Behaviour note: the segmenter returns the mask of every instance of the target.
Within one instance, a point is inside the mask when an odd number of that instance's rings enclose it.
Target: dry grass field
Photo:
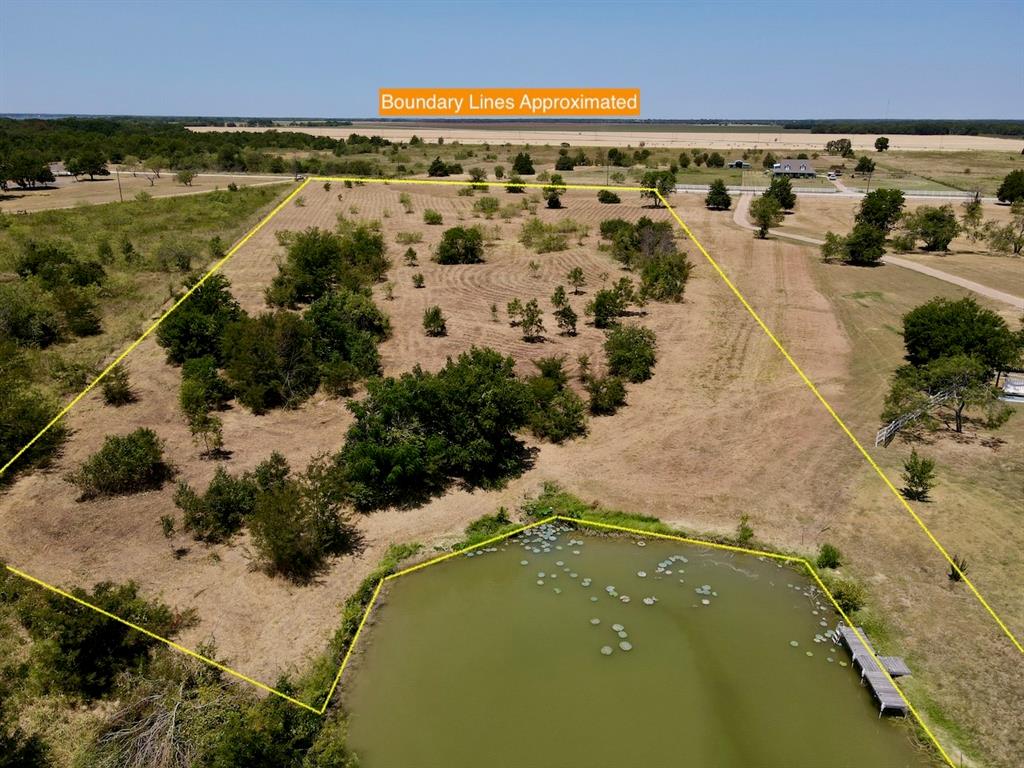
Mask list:
[[[1018,141],[1018,148],[1010,151],[941,151],[885,153],[874,157],[880,170],[882,178],[913,178],[931,181],[936,184],[967,191],[979,190],[984,195],[994,195],[1006,174],[1015,169],[1024,168],[1024,158]]]
[[[116,176],[99,177],[91,181],[84,177],[77,181],[71,177],[60,177],[50,186],[33,189],[21,189],[13,186],[9,191],[0,193],[0,212],[13,214],[113,202],[118,201],[123,194],[123,200],[131,200],[141,193],[157,197],[196,194],[224,188],[233,182],[240,187],[279,183],[289,180],[285,177],[276,179],[256,177],[243,174],[199,174],[188,187],[177,180],[173,171],[165,171],[152,183],[141,173],[134,175],[129,171],[122,171],[120,178],[121,191]]]
[[[973,241],[962,233],[951,242],[949,251],[942,253],[926,253],[922,251],[894,254],[904,258],[1020,296],[1024,296],[1024,258],[992,253],[984,241]],[[795,210],[786,216],[784,223],[775,232],[820,238],[829,230],[844,235],[852,228],[860,200],[855,198],[801,196]],[[983,203],[984,220],[1004,224],[1010,219],[1009,206],[992,203]],[[913,211],[925,205],[943,205],[948,201],[913,198],[906,202],[906,211]],[[962,201],[949,201],[959,216]]]
[[[64,585],[90,585],[103,579],[138,581],[146,594],[197,611],[200,622],[181,638],[187,646],[215,639],[219,654],[240,671],[269,682],[323,648],[338,622],[339,606],[393,542],[419,541],[430,547],[455,540],[467,523],[554,481],[585,499],[637,513],[653,514],[695,533],[731,533],[746,513],[760,542],[811,556],[827,540],[843,551],[847,573],[867,583],[878,651],[906,654],[915,672],[905,687],[956,758],[966,748],[964,762],[1011,768],[1024,752],[1024,711],[1010,703],[1024,700],[1024,667],[1017,652],[963,585],[950,585],[944,561],[696,249],[682,241],[696,265],[683,304],[650,304],[640,321],[658,334],[659,359],[653,380],[629,388],[628,406],[615,416],[591,420],[589,436],[561,445],[541,444],[533,468],[498,491],[453,491],[414,510],[387,510],[358,518],[365,545],[359,554],[338,559],[314,585],[298,587],[251,570],[245,535],[231,545],[201,545],[180,534],[165,539],[158,519],[174,512],[173,489],[82,503],[62,476],[99,447],[105,435],[150,426],[164,439],[182,480],[205,487],[215,464],[200,459],[176,404],[180,375],[150,338],[128,360],[140,401],[114,411],[90,395],[68,417],[74,433],[53,469],[20,478],[0,499],[0,557],[38,577]],[[579,314],[594,289],[622,274],[599,244],[598,225],[605,218],[667,217],[667,212],[641,207],[636,195],[624,192],[621,206],[599,205],[591,192],[568,192],[563,211],[537,210],[545,222],[569,217],[590,227],[589,234],[562,252],[536,255],[516,240],[524,215],[510,221],[475,219],[470,198],[457,196],[455,189],[395,184],[325,190],[315,181],[237,254],[224,270],[243,306],[252,313],[265,308],[263,294],[282,252],[273,233],[313,226],[333,228],[339,215],[380,220],[392,254],[393,300],[378,285],[376,302],[391,318],[394,336],[380,347],[386,374],[398,374],[418,363],[432,370],[472,344],[490,346],[514,357],[525,375],[536,357],[566,354],[572,372],[580,352],[600,361],[601,332],[585,325],[573,340],[555,335],[549,296],[572,266],[585,269],[588,294],[570,299]],[[701,241],[865,444],[871,444],[889,375],[901,360],[900,316],[934,295],[959,297],[964,291],[893,266],[864,270],[819,264],[816,249],[781,240],[760,241],[731,224],[731,213],[706,211],[698,195],[677,195],[673,203]],[[918,448],[939,461],[939,483],[932,502],[916,508],[948,548],[967,557],[970,576],[1018,636],[1024,633],[1020,475],[1024,467],[1024,413],[993,434],[972,423],[961,440],[940,432]],[[255,416],[238,406],[223,415],[229,471],[246,471],[277,449],[297,467],[319,452],[338,450],[351,419],[342,402],[318,395],[298,409]],[[478,223],[498,230],[483,265],[439,266],[428,259],[443,230],[458,223]],[[793,231],[845,230],[855,201],[801,199]],[[547,341],[527,344],[505,319],[504,306],[512,298],[537,298],[546,312]],[[439,304],[447,317],[448,337],[427,339],[420,324],[425,306]],[[898,442],[872,452],[893,480],[910,447]],[[398,232],[420,235],[418,268],[404,265]],[[445,215],[442,227],[424,225],[421,212],[429,206]],[[405,213],[398,197],[408,192],[414,212]],[[414,271],[426,276],[423,290],[411,286]],[[503,203],[519,199],[495,187]]]

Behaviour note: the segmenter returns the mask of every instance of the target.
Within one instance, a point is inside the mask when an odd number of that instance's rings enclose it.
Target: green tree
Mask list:
[[[241,317],[241,309],[229,290],[230,283],[223,275],[213,274],[197,287],[179,307],[164,319],[157,328],[157,342],[166,349],[169,362],[179,364],[190,358],[209,355],[220,361],[221,348],[220,339],[225,326]]]
[[[83,500],[101,496],[123,495],[158,489],[173,475],[173,467],[165,461],[163,452],[164,444],[152,429],[140,428],[124,436],[111,435],[106,438],[102,447],[85,461],[76,471],[70,473],[65,477],[68,481],[78,487]]]
[[[569,336],[577,336],[577,326],[578,318],[577,314],[568,303],[558,307],[554,313],[555,319],[562,334]]]
[[[969,408],[985,412],[987,424],[993,427],[1000,425],[1009,411],[1000,407],[997,395],[984,364],[977,359],[960,354],[938,358],[918,367],[910,365],[901,367],[894,375],[883,413],[883,419],[889,421],[907,413],[926,410],[924,424],[934,420],[933,413],[951,410],[956,433],[962,433],[965,410]],[[940,393],[947,396],[943,402],[931,404],[929,398]]]
[[[619,317],[624,314],[628,305],[626,300],[620,292],[613,289],[601,289],[595,294],[593,300],[586,306],[586,312],[594,318],[594,325],[598,328],[609,328],[616,324]]]
[[[889,148],[889,139],[886,137],[880,136],[876,138],[874,144],[874,148],[879,152],[886,152]]]
[[[546,357],[534,362],[540,373],[531,377],[526,381],[533,403],[529,423],[531,431],[538,437],[558,443],[586,433],[585,408],[581,399],[567,386],[568,377],[564,371],[564,357]]]
[[[75,176],[88,175],[92,181],[98,175],[109,176],[109,171],[106,167],[107,158],[101,150],[95,147],[87,147],[82,149],[73,157],[69,158],[65,165],[67,171]]]
[[[107,405],[120,406],[134,402],[137,398],[131,386],[127,369],[119,362],[103,379],[101,383],[103,399]]]
[[[182,169],[176,173],[176,180],[180,183],[186,186],[191,186],[197,175],[195,171],[188,169]]]
[[[923,366],[944,356],[965,355],[979,360],[987,371],[1006,370],[1019,364],[1023,339],[1015,334],[1000,315],[979,305],[973,298],[965,298],[955,301],[938,297],[908,312],[903,318],[903,336],[907,359],[913,366]]]
[[[982,230],[983,220],[983,207],[980,193],[976,192],[971,199],[964,201],[961,205],[962,210],[961,219],[961,229],[970,236],[973,241],[976,241],[983,236]]]
[[[515,298],[508,302],[506,307],[507,315],[509,319],[509,323],[511,327],[515,327],[521,324],[523,311],[523,305],[520,299]]]
[[[427,308],[424,312],[422,324],[427,336],[434,337],[442,337],[447,335],[446,320],[439,305],[434,305]]]
[[[416,503],[447,487],[452,481],[461,480],[471,487],[486,484],[521,470],[526,455],[514,433],[527,422],[531,407],[528,389],[515,375],[515,361],[492,350],[475,348],[450,361],[435,375],[418,368],[397,378],[370,379],[364,399],[347,403],[355,418],[336,463],[342,475],[346,497],[360,510]]]
[[[620,196],[611,191],[606,189],[602,189],[598,191],[597,196],[598,201],[603,204],[617,204],[621,202]]]
[[[795,208],[797,200],[796,195],[793,191],[789,178],[780,175],[778,176],[773,176],[767,189],[764,194],[773,196],[778,201],[781,208],[785,211],[790,211]]]
[[[784,219],[782,207],[774,196],[764,193],[756,198],[750,205],[750,216],[757,227],[756,236],[761,239],[766,238],[770,228],[781,224]]]
[[[204,447],[200,457],[207,458],[219,458],[224,456],[223,445],[223,423],[220,417],[209,412],[205,412],[197,415],[189,420],[189,427],[193,440]]]
[[[1012,171],[1005,176],[1000,185],[997,191],[997,197],[1000,202],[1011,203],[1024,200],[1024,170],[1018,169]]]
[[[724,180],[720,179],[716,179],[711,182],[708,195],[704,198],[706,207],[712,210],[728,210],[731,206],[731,197],[728,192]]]
[[[15,611],[23,629],[32,640],[31,653],[32,667],[44,691],[62,692],[94,699],[110,692],[118,675],[131,669],[141,670],[145,668],[151,649],[159,645],[158,641],[92,609],[45,590],[35,590],[18,596]],[[138,586],[132,582],[121,585],[102,581],[89,591],[77,587],[70,590],[72,597],[95,606],[110,615],[129,618],[132,622],[159,636],[172,638],[189,622],[188,614],[177,614],[160,602],[146,600],[140,596]]]
[[[483,236],[481,230],[475,227],[466,227],[456,226],[445,231],[437,248],[434,259],[438,263],[443,265],[462,264],[474,264],[483,262]]]
[[[837,155],[845,158],[853,156],[852,144],[851,139],[845,138],[827,141],[825,148],[828,155]]]
[[[253,514],[260,488],[254,476],[249,473],[234,478],[222,466],[218,466],[205,492],[199,494],[185,482],[178,483],[173,502],[183,513],[184,528],[198,540],[213,543],[225,542],[241,529],[242,525]]]
[[[881,230],[885,235],[889,234],[900,219],[903,211],[905,200],[903,191],[896,189],[879,188],[868,193],[862,199],[857,213],[855,217],[855,222],[868,224]]]
[[[820,548],[818,556],[816,560],[816,564],[819,569],[837,569],[841,564],[841,555],[838,549],[830,543],[823,543]]]
[[[8,282],[0,282],[0,341],[11,341],[22,347],[35,347],[43,349],[65,337],[66,331],[53,295],[34,279]]]
[[[500,203],[497,198],[490,196],[483,196],[475,201],[473,207],[474,212],[481,213],[489,220],[493,215],[499,211]]]
[[[858,173],[862,173],[871,174],[875,169],[875,163],[866,155],[859,158],[854,170]]]
[[[319,362],[314,350],[314,330],[302,317],[286,311],[264,313],[255,317],[244,316],[226,327],[222,341],[222,352],[226,376],[239,401],[258,415],[277,407],[295,407],[310,397],[319,385]]]
[[[522,193],[526,190],[522,178],[517,174],[513,173],[508,180],[508,183],[505,188],[507,193]]]
[[[876,264],[884,255],[885,235],[882,230],[872,225],[858,221],[844,241],[847,262],[854,265],[869,265]]]
[[[675,174],[670,171],[646,171],[642,177],[640,186],[642,187],[641,198],[650,199],[655,207],[660,207],[663,199],[667,199],[675,190],[677,181]]]
[[[616,376],[606,376],[602,377],[588,376],[585,383],[589,398],[589,410],[592,415],[612,415],[626,402],[626,390],[622,379]]]
[[[559,174],[551,174],[549,185],[543,187],[542,193],[548,208],[555,209],[561,208],[561,196],[566,191],[563,177]]]
[[[6,463],[25,447],[18,459],[0,476],[0,487],[13,480],[18,472],[28,467],[47,464],[60,448],[69,433],[62,421],[54,425],[33,443],[26,447],[29,442],[47,426],[59,407],[33,385],[30,376],[31,369],[28,360],[13,340],[0,337],[0,455]]]
[[[337,233],[312,227],[298,233],[292,233],[287,240],[286,256],[266,293],[267,302],[274,306],[293,308],[311,302],[336,287],[358,290],[364,289],[383,278],[390,265],[383,236],[378,229],[368,224],[356,224],[344,223]]]
[[[441,159],[438,155],[431,163],[428,169],[428,176],[433,177],[445,177],[449,175],[448,167]]]
[[[924,502],[928,500],[930,490],[935,486],[935,461],[918,455],[916,450],[912,450],[910,457],[904,463],[904,469],[901,475],[905,486],[901,490],[902,495],[909,500]]]
[[[319,456],[312,461],[303,474],[287,478],[259,495],[249,523],[254,548],[266,572],[300,583],[306,582],[323,569],[327,558],[350,550],[358,540],[355,531],[342,505],[342,496],[333,470],[327,460]]]
[[[487,177],[487,174],[485,169],[478,167],[473,167],[468,170],[468,174],[472,183],[471,184],[471,188],[479,190],[487,190],[488,186],[484,183]]]
[[[641,294],[643,298],[657,301],[676,302],[682,301],[686,283],[692,270],[692,266],[685,253],[676,251],[673,242],[671,250],[661,250],[640,259],[639,266],[641,282]]]
[[[708,167],[721,168],[725,166],[725,159],[721,154],[716,151],[709,154],[706,161]]]
[[[947,204],[939,207],[927,206],[922,206],[906,218],[906,226],[915,238],[925,241],[923,247],[925,251],[946,251],[951,240],[959,234],[960,229],[955,212],[952,205]]]
[[[650,378],[657,359],[656,350],[656,336],[653,330],[641,326],[623,325],[614,328],[608,332],[604,345],[610,373],[633,383],[639,383]]]
[[[533,175],[535,171],[529,154],[524,152],[519,152],[515,157],[512,163],[512,170],[514,174],[521,175]]]
[[[825,236],[825,240],[821,246],[821,257],[823,262],[827,263],[831,263],[839,261],[847,261],[848,255],[845,238],[831,231],[827,231]]]
[[[522,335],[524,341],[533,342],[542,340],[545,329],[543,321],[543,313],[536,299],[532,299],[523,306],[521,318],[519,323]]]
[[[990,222],[983,230],[983,234],[990,248],[997,253],[1012,253],[1019,256],[1024,250],[1024,199],[1014,202],[1011,206],[1010,219],[1003,227]]]
[[[568,302],[566,291],[563,285],[557,285],[552,295],[551,300],[552,305],[557,308],[565,306]]]
[[[581,292],[581,289],[586,285],[586,281],[584,273],[581,267],[575,267],[570,270],[566,277],[567,282],[573,287],[573,294],[578,296]]]

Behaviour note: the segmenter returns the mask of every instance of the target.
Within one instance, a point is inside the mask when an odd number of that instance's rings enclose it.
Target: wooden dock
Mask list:
[[[851,628],[840,624],[837,628],[838,636],[850,652],[854,666],[860,673],[862,683],[866,684],[879,704],[879,716],[888,712],[893,712],[906,715],[908,711],[908,705],[903,695],[892,682],[892,678],[911,674],[903,659],[899,657],[876,657],[871,647],[867,643],[864,630],[858,627],[856,632]]]

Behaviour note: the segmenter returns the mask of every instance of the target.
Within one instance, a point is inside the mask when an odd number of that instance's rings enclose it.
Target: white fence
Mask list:
[[[838,192],[839,190],[835,188],[821,187],[793,187],[793,192],[798,193],[833,194]],[[767,190],[768,186],[727,186],[727,191],[731,193],[762,193]],[[705,192],[709,191],[709,185],[695,184],[677,184],[675,188],[677,192]]]
[[[888,446],[897,432],[909,423],[919,418],[937,405],[955,396],[956,392],[952,390],[947,390],[931,396],[927,404],[923,407],[899,417],[876,432],[875,446]]]

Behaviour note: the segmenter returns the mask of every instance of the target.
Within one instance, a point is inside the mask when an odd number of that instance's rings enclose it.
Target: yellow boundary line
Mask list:
[[[763,331],[769,338],[808,388],[820,402],[893,495],[926,535],[933,545],[941,554],[1020,653],[1024,654],[1024,647],[941,544],[853,433],[767,325],[667,201],[659,192],[658,196],[679,225]]]
[[[7,571],[60,596],[99,613],[193,658],[208,664],[235,677],[310,711],[322,714],[321,710],[316,709],[265,684],[232,669],[220,663],[109,612],[104,609],[50,584],[34,577],[11,566],[6,564]]]
[[[380,578],[363,613],[328,692],[320,708],[303,702],[220,663],[109,612],[91,603],[10,566],[6,566],[8,571],[34,584],[103,615],[191,657],[205,663],[315,714],[321,715],[325,713],[347,667],[370,615],[377,604],[380,593],[385,583],[517,535],[533,528],[554,522],[558,522],[639,536],[679,542],[688,545],[722,550],[752,556],[763,557],[802,566],[828,599],[843,620],[862,642],[883,673],[900,695],[916,722],[928,737],[950,768],[957,767],[904,693],[875,654],[874,649],[839,605],[808,560],[804,558],[635,528],[580,518],[552,515],[473,544],[435,557]]]
[[[76,396],[61,409],[40,431],[0,468],[0,476],[60,420],[118,364],[160,325],[163,321],[215,273],[252,237],[309,183],[307,179],[282,200],[278,205],[251,229],[191,287],[112,362],[100,373]]]
[[[389,575],[378,581],[374,593],[365,610],[328,695],[320,711],[324,712],[333,696],[357,643],[363,627],[376,604],[380,592],[385,583],[400,577],[514,536],[532,528],[554,522],[560,522],[638,536],[679,542],[692,546],[711,548],[752,556],[769,558],[795,565],[802,565],[811,578],[827,597],[839,615],[861,641],[883,673],[900,695],[918,725],[928,737],[940,755],[951,768],[955,768],[955,764],[904,693],[878,658],[873,648],[840,606],[807,559],[800,557],[747,548],[676,535],[649,531],[582,518],[575,518],[557,515],[552,516],[521,526],[502,534],[434,558]]]
[[[900,502],[1018,650],[1024,655],[1024,647],[992,608],[901,494],[769,328],[660,192],[654,192],[678,224],[820,402],[893,494]],[[472,182],[454,180],[394,179],[322,176],[309,176],[248,232],[187,291],[54,417],[47,425],[0,468],[1,475],[66,414],[118,364],[147,337],[179,306],[311,182],[349,182],[357,184],[414,184],[466,186]],[[385,581],[455,556],[465,550],[459,550],[386,577],[380,581],[354,636],[327,698],[321,708],[317,709],[215,661],[137,626],[10,566],[6,566],[8,571],[128,626],[193,657],[312,712],[323,714],[347,664],[356,641]],[[803,563],[820,586],[825,589],[808,561],[803,559],[637,530],[623,528],[623,531],[660,538],[670,538],[692,544],[714,547]],[[562,184],[558,187],[570,190],[602,190],[635,192],[650,191],[643,187],[582,184]],[[950,765],[949,758],[907,700],[908,707]],[[555,518],[522,527],[484,543],[491,543]],[[524,189],[542,189],[552,185],[528,182],[517,183]],[[483,186],[506,187],[509,180],[476,182]],[[839,609],[831,593],[825,590],[834,606]]]

